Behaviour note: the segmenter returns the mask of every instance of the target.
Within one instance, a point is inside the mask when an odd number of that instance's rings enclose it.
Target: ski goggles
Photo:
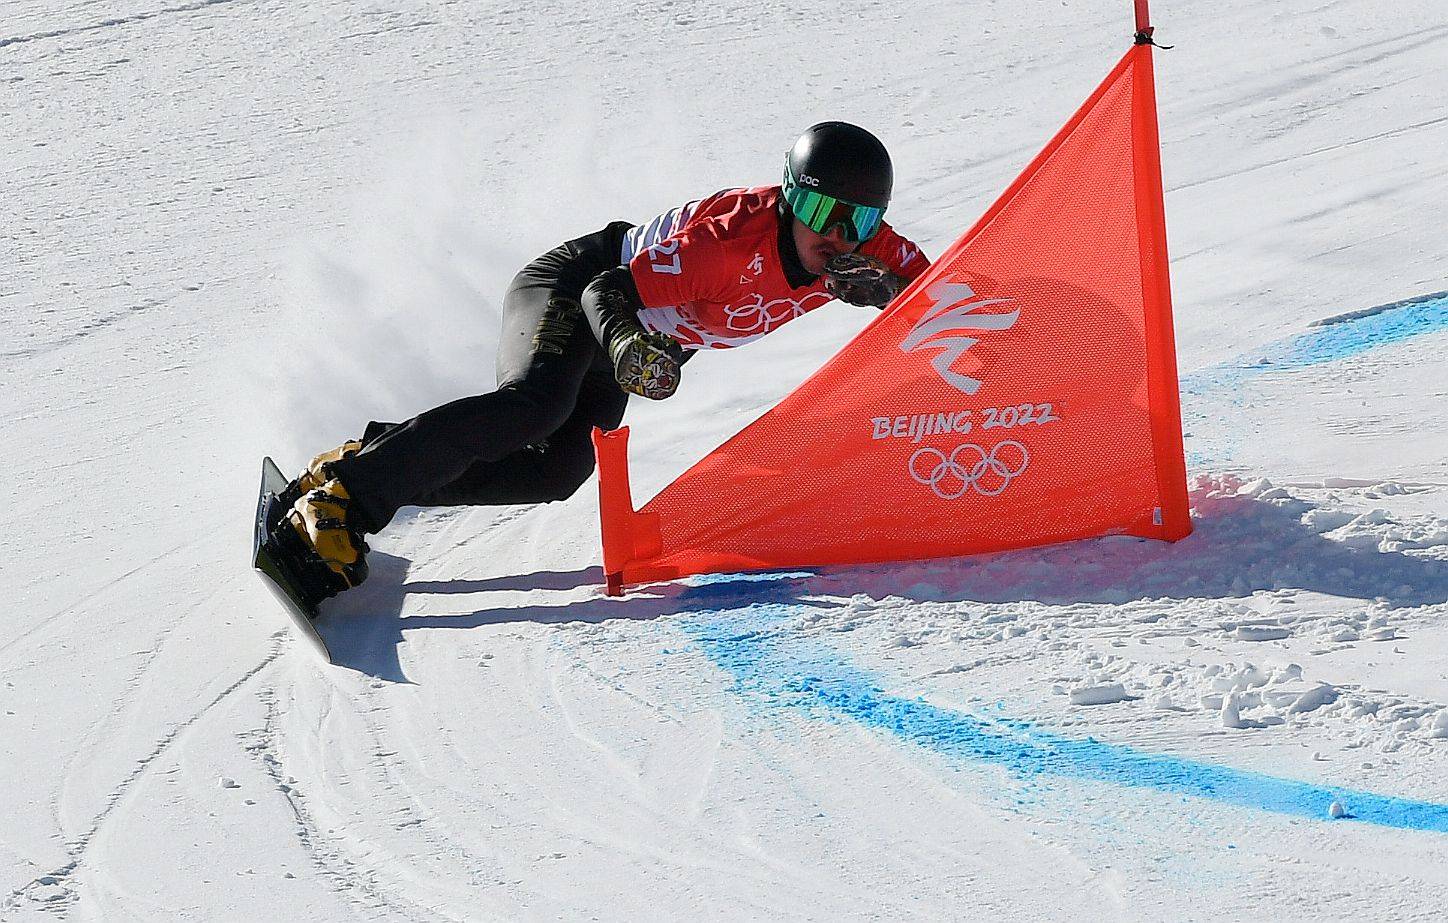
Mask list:
[[[810,190],[798,184],[786,167],[783,194],[795,217],[816,233],[823,234],[835,226],[840,226],[846,239],[854,244],[867,241],[877,233],[881,225],[884,209],[858,205]]]

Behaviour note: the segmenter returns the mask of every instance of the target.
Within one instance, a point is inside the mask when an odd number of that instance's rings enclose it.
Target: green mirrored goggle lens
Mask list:
[[[785,197],[794,215],[803,223],[817,233],[823,234],[837,225],[842,227],[846,239],[852,242],[862,242],[870,239],[878,231],[882,220],[884,209],[857,205],[809,190],[791,182],[785,185]]]

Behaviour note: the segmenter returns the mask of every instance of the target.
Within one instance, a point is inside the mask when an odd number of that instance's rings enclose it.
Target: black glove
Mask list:
[[[826,262],[823,269],[824,283],[826,290],[837,299],[859,306],[885,307],[903,287],[903,279],[891,272],[884,262],[874,257],[854,252],[836,255]]]

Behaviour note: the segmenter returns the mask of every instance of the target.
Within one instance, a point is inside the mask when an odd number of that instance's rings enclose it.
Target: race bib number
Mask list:
[[[680,244],[678,240],[668,243],[660,243],[648,248],[650,264],[654,272],[677,275],[682,273],[681,262],[678,253]]]

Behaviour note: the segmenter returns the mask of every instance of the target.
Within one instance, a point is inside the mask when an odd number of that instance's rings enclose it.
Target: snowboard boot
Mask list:
[[[679,384],[683,351],[676,340],[666,335],[634,330],[619,334],[609,344],[609,355],[614,367],[615,379],[624,391],[654,400],[661,400],[674,394]]]
[[[361,440],[349,440],[336,448],[318,455],[308,464],[307,469],[297,480],[302,494],[305,494],[322,486],[332,478],[326,469],[330,464],[359,451],[363,444]]]
[[[317,559],[335,576],[333,593],[360,585],[367,577],[366,555],[368,548],[359,529],[348,521],[351,504],[349,493],[339,479],[331,478],[319,486],[302,495],[286,515],[286,519],[308,552]]]
[[[328,466],[337,461],[360,451],[364,443],[360,440],[349,440],[336,448],[320,454],[313,458],[304,471],[295,479],[291,481],[283,491],[278,494],[278,502],[285,508],[291,508],[306,494],[320,487],[333,478]]]

